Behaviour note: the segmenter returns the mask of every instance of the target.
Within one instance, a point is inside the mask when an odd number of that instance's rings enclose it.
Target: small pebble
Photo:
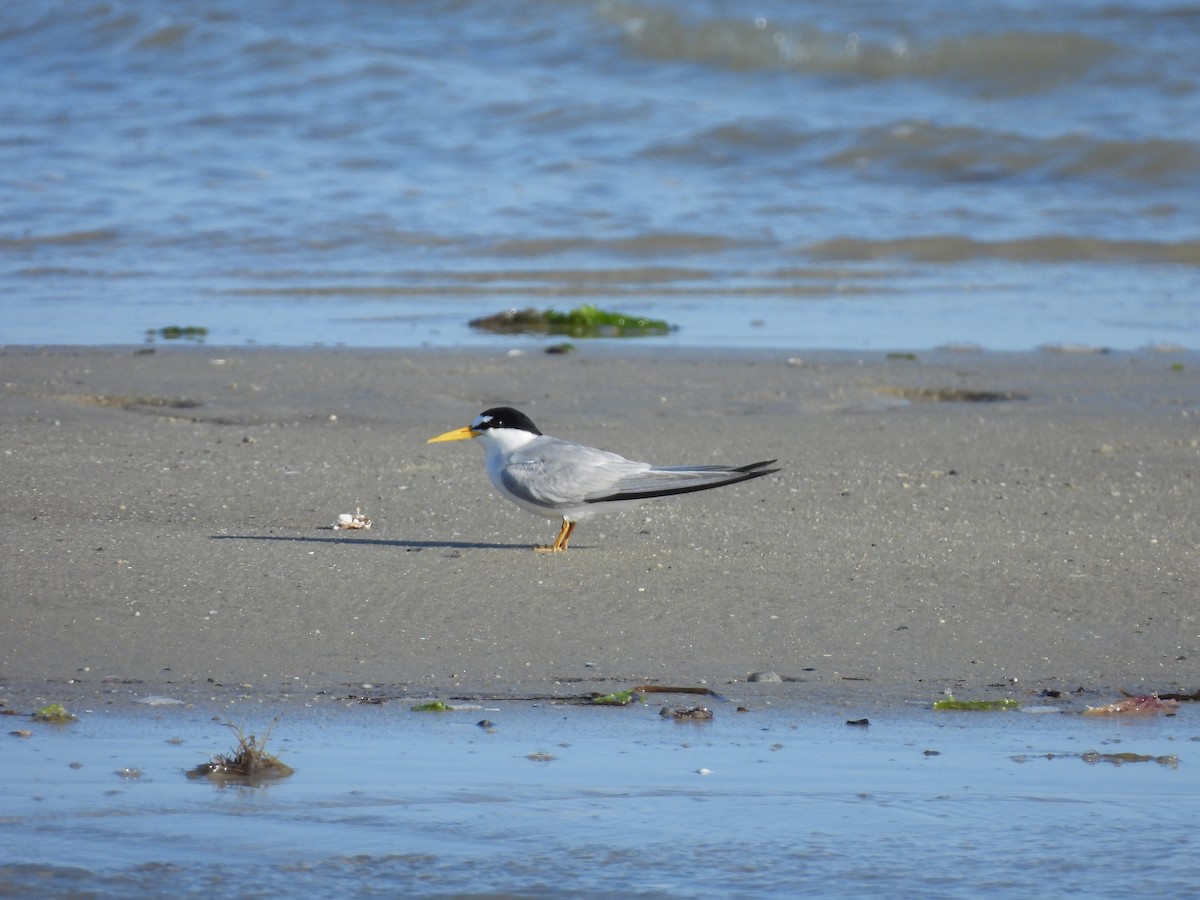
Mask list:
[[[140,704],[151,706],[178,705],[183,705],[184,701],[174,698],[158,695],[152,695],[134,699],[133,702]]]
[[[771,683],[781,683],[784,679],[777,673],[770,670],[765,672],[757,672],[749,674],[748,681],[752,682]]]
[[[672,717],[678,720],[690,719],[697,720],[710,720],[714,717],[712,711],[704,707],[696,707],[675,709],[673,710],[668,707],[663,707],[660,711],[661,717]]]

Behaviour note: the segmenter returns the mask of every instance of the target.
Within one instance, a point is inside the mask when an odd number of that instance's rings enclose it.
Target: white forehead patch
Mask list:
[[[471,427],[476,428],[492,421],[492,416],[480,414],[474,421]]]

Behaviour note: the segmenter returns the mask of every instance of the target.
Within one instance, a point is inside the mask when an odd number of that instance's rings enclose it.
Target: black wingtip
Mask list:
[[[781,467],[776,468],[764,471],[758,471],[767,466],[770,466],[778,462],[777,458],[754,463],[739,467],[733,470],[734,471],[745,473],[755,473],[755,475],[764,475],[779,471]]]

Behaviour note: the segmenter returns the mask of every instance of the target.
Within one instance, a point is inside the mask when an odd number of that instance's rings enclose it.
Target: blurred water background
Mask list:
[[[451,0],[417,3],[394,0],[43,0],[0,7],[0,343],[138,344],[149,328],[203,326],[211,344],[384,346],[510,344],[467,328],[468,319],[510,308],[590,305],[662,318],[679,326],[663,345],[858,348],[1097,346],[1200,345],[1200,7],[1173,0],[1023,2],[780,0]]]
[[[869,727],[847,727],[847,705],[832,709],[805,700],[787,710],[754,701],[746,714],[719,703],[710,721],[664,719],[656,702],[623,708],[500,701],[476,712],[412,713],[409,701],[366,705],[325,697],[305,702],[264,707],[258,699],[191,705],[153,696],[143,713],[104,703],[68,726],[31,724],[30,738],[5,737],[4,769],[0,774],[0,880],[5,898],[111,900],[411,897],[468,900],[725,900],[729,898],[927,898],[931,900],[1059,898],[1191,898],[1200,879],[1195,823],[1200,800],[1194,724],[1188,715],[1104,717],[932,711],[928,705],[871,711]],[[183,774],[231,748],[226,716],[262,737],[296,774],[276,782],[224,786]]]

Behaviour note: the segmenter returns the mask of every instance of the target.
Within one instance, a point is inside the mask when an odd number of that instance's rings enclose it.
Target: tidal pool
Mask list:
[[[769,706],[738,713],[733,704],[712,704],[714,719],[677,721],[659,716],[660,702],[618,709],[508,701],[450,712],[418,713],[396,700],[382,705],[235,704],[219,711],[185,705],[79,710],[77,723],[49,727],[6,716],[0,755],[0,892],[7,896],[235,897],[302,896],[574,897],[885,896],[893,897],[1182,896],[1200,887],[1195,821],[1200,813],[1200,735],[1188,707],[1171,717],[1091,719],[1068,713],[936,712],[922,706],[867,711],[868,725],[848,725],[862,710]],[[218,785],[185,772],[237,743],[224,721],[260,735],[277,718],[269,746],[296,774],[258,786]]]

